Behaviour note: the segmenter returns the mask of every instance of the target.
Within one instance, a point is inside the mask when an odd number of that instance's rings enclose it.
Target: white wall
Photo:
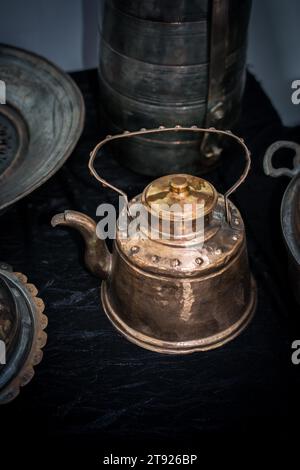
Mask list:
[[[66,70],[73,71],[96,66],[97,36],[97,0],[0,0],[0,42],[9,44],[28,49],[45,56]]]
[[[300,79],[300,0],[253,0],[253,6],[250,27],[248,59],[249,68],[256,77],[261,83],[265,91],[269,96],[280,115],[285,125],[291,125],[300,124],[300,106],[293,105],[291,101],[291,84],[293,80]]]
[[[48,57],[66,70],[70,71],[93,67],[97,65],[97,0],[0,0],[0,41],[29,49]],[[250,27],[249,48],[249,66],[271,99],[286,125],[300,124],[300,106],[291,105],[291,81],[300,78],[300,0],[253,0],[253,9]]]

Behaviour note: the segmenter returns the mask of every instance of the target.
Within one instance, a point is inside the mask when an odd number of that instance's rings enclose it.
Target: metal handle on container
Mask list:
[[[267,150],[265,154],[263,163],[264,171],[267,176],[278,177],[285,175],[286,176],[293,177],[297,175],[300,171],[300,145],[294,142],[290,141],[277,141],[270,146]],[[293,168],[291,169],[285,167],[279,168],[274,168],[272,162],[273,157],[276,152],[282,149],[290,149],[295,151],[295,155],[293,159]]]
[[[201,128],[196,126],[184,127],[177,125],[177,126],[168,128],[168,127],[161,126],[158,128],[148,130],[144,128],[138,131],[128,132],[130,131],[125,131],[121,134],[115,135],[109,135],[103,140],[97,144],[90,154],[88,166],[91,173],[103,186],[112,189],[125,198],[127,208],[129,203],[127,194],[125,192],[111,184],[101,177],[100,177],[94,167],[94,162],[98,152],[104,145],[115,140],[143,135],[147,135],[156,133],[185,131],[224,135],[230,137],[242,146],[245,152],[246,166],[241,176],[230,189],[225,192],[224,198],[226,217],[228,223],[230,220],[230,215],[228,203],[228,198],[245,180],[249,172],[251,164],[251,154],[243,139],[237,136],[230,131],[220,130],[213,128]]]

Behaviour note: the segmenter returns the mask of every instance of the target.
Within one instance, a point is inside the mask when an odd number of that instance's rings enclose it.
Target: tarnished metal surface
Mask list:
[[[0,79],[6,83],[6,104],[0,105],[0,211],[31,192],[42,184],[60,168],[72,151],[78,140],[82,131],[84,119],[84,107],[82,95],[70,77],[48,61],[32,53],[5,45],[0,45]]]
[[[191,233],[184,232],[180,237],[171,237],[166,240],[155,237],[150,233],[142,237],[126,237],[123,227],[118,224],[112,255],[107,251],[106,242],[95,237],[96,226],[90,218],[80,213],[69,211],[55,216],[51,221],[54,226],[61,224],[77,228],[83,235],[86,242],[86,259],[88,267],[103,280],[101,294],[105,312],[117,329],[127,338],[138,345],[154,351],[172,354],[183,354],[215,348],[232,339],[242,331],[252,318],[256,304],[256,288],[249,269],[244,225],[237,208],[228,200],[228,196],[243,182],[249,170],[250,154],[243,141],[229,132],[228,134],[242,145],[246,156],[246,167],[241,177],[223,197],[203,179],[184,174],[172,175],[160,178],[145,188],[144,192],[129,202],[126,194],[99,176],[94,167],[94,160],[99,150],[107,143],[117,139],[125,140],[137,134],[126,132],[119,136],[109,136],[97,145],[91,153],[89,167],[92,173],[100,183],[116,191],[125,198],[126,204],[124,210],[130,220],[132,204],[141,202],[146,211],[146,215],[153,211],[152,202],[188,201],[192,205],[201,200],[204,204],[204,238],[197,233],[191,238]],[[174,129],[157,129],[140,133],[176,131],[191,130],[178,127]],[[213,129],[197,129],[194,125],[193,132],[218,133]],[[183,216],[197,218],[199,213],[193,211]],[[175,211],[172,216],[180,216]],[[160,216],[164,217],[163,210]]]
[[[11,107],[2,105],[0,107],[0,179],[4,174],[8,175],[20,164],[28,148],[28,141],[29,139],[28,130],[25,122],[21,115]]]
[[[127,14],[147,20],[153,21],[176,22],[198,21],[206,18],[210,7],[210,4],[209,0],[190,0],[186,1],[178,0],[138,0],[140,1],[132,0],[112,0],[112,4],[117,8]]]
[[[229,27],[229,2],[222,0],[214,0],[211,15],[210,42],[210,53],[207,98],[205,121],[205,127],[215,126],[222,128],[222,122],[226,117],[226,94],[236,87],[236,84],[230,84],[230,88],[226,88],[224,79],[227,75],[227,65],[226,60],[228,43]],[[213,136],[206,134],[203,139],[201,145],[201,152],[211,158],[220,156],[220,146]],[[230,73],[229,76],[234,77],[237,82],[244,86],[244,75],[245,69],[243,66],[239,74]],[[241,69],[240,61],[236,61],[235,64]],[[244,64],[244,59],[241,63]]]
[[[290,276],[295,296],[300,304],[300,145],[296,143],[287,141],[278,141],[271,145],[265,154],[264,163],[264,169],[266,174],[276,178],[285,175],[291,177],[292,179],[287,188],[283,197],[281,205],[281,223],[282,231],[289,257],[289,264]],[[274,168],[272,164],[273,155],[281,149],[290,149],[295,151],[295,155],[293,161],[293,168]]]
[[[237,120],[244,88],[248,22],[250,14],[251,1],[241,2],[234,0],[200,0],[189,2],[178,0],[168,9],[168,2],[156,1],[126,2],[114,0],[105,0],[102,14],[101,41],[99,56],[99,75],[102,115],[109,131],[118,133],[124,129],[136,130],[141,127],[152,128],[161,125],[173,126],[178,122],[187,126],[195,123],[208,127],[213,125],[219,128],[231,128]],[[175,141],[173,136],[137,137],[124,145],[121,153],[117,147],[112,151],[120,162],[141,173],[155,175],[179,171],[193,173],[207,170],[215,164],[221,152],[220,142],[213,137],[191,139],[187,136],[181,136]]]
[[[146,21],[142,19],[125,14],[113,6],[110,0],[106,0],[105,5],[103,21],[101,32],[102,38],[111,48],[124,55],[136,60],[153,64],[176,66],[194,65],[206,62],[208,47],[207,23],[206,19],[202,21],[189,23],[185,22],[176,23],[172,22]],[[192,38],[199,47],[191,47],[189,44]]]
[[[44,330],[47,325],[47,317],[43,314],[44,306],[43,301],[37,297],[37,288],[32,284],[28,284],[26,276],[20,273],[13,273],[8,265],[0,262],[0,340],[4,342],[6,347],[6,363],[0,366],[0,405],[7,403],[14,399],[19,393],[21,387],[27,384],[32,378],[34,374],[34,367],[41,361],[43,356],[41,348],[45,345],[47,336]]]

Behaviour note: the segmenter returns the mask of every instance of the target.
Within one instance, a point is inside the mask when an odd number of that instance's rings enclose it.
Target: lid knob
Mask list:
[[[174,176],[170,182],[170,187],[172,192],[177,193],[185,193],[187,190],[189,185],[188,184],[187,178],[183,176]]]

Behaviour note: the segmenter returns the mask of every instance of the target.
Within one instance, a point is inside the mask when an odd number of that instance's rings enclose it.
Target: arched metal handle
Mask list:
[[[148,130],[144,128],[138,131],[128,132],[130,131],[125,131],[121,134],[115,135],[109,135],[103,140],[97,144],[90,154],[89,164],[88,164],[91,174],[105,187],[112,189],[125,198],[126,203],[128,208],[128,197],[126,193],[108,182],[104,179],[100,177],[94,167],[94,161],[100,149],[106,144],[115,140],[133,137],[143,135],[147,135],[157,133],[185,131],[212,134],[217,134],[227,136],[231,138],[241,145],[245,152],[246,166],[241,176],[230,189],[225,192],[224,197],[226,216],[227,221],[229,222],[230,216],[228,202],[229,197],[245,180],[249,172],[251,164],[251,154],[243,139],[237,136],[228,130],[218,130],[214,128],[201,128],[196,126],[184,127],[178,125],[174,127],[167,127],[161,126],[158,128]]]
[[[285,175],[291,177],[291,178],[297,175],[300,171],[300,145],[294,142],[290,141],[277,141],[270,146],[267,150],[265,154],[263,163],[264,171],[267,176],[278,177]],[[276,152],[281,149],[290,149],[295,151],[295,155],[293,159],[293,167],[292,169],[284,167],[280,168],[274,168],[272,162],[273,157]]]

